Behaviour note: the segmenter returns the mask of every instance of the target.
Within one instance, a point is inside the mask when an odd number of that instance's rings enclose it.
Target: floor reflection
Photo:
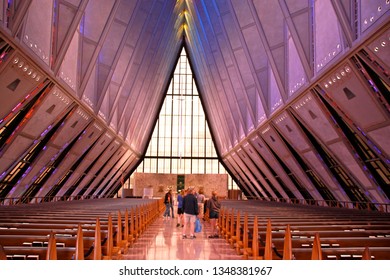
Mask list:
[[[182,239],[182,227],[176,227],[176,219],[165,220],[161,217],[152,224],[134,244],[122,254],[122,259],[145,260],[228,260],[241,259],[225,240],[221,239],[208,239],[207,236],[209,232],[210,223],[204,222],[202,233],[197,233],[195,239]]]

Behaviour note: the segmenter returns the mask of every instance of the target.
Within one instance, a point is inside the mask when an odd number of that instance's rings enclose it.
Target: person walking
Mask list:
[[[166,208],[165,209],[164,216],[163,214],[164,219],[169,219],[170,215],[170,211],[172,202],[172,197],[171,190],[169,190],[165,195],[164,199],[164,203]]]
[[[184,190],[181,190],[178,195],[177,198],[178,205],[177,208],[177,217],[178,215],[177,227],[181,227],[180,226],[184,227],[183,212],[183,204],[184,194]]]
[[[199,213],[199,219],[203,219],[204,211],[204,206],[205,196],[202,189],[201,188],[198,192],[197,198]]]
[[[187,238],[187,233],[189,229],[190,234],[189,238],[192,239],[196,238],[194,233],[195,227],[195,223],[198,213],[199,213],[197,200],[195,196],[194,195],[194,189],[193,187],[189,187],[188,192],[185,196],[183,200],[184,223],[182,234],[183,239]]]
[[[218,232],[218,227],[217,222],[219,217],[219,213],[221,206],[217,196],[217,192],[216,191],[212,191],[212,197],[208,200],[207,207],[209,211],[209,215],[211,227],[211,235],[208,236],[208,238],[217,238],[219,237]]]

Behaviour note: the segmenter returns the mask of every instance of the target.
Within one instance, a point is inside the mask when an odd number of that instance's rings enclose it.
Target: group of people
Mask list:
[[[211,227],[211,233],[207,238],[218,238],[218,234],[217,221],[219,217],[219,212],[221,205],[218,199],[216,191],[212,191],[211,198],[206,201],[206,197],[201,190],[197,193],[195,193],[194,187],[190,187],[185,191],[181,190],[177,197],[177,214],[178,218],[177,227],[182,227],[182,237],[192,239],[196,238],[195,233],[195,223],[197,219],[203,219],[207,209],[208,210]],[[174,218],[173,203],[173,198],[172,191],[170,190],[165,194],[164,203],[166,207],[164,214],[164,219],[169,219],[172,211],[172,218]],[[187,235],[188,231],[190,235]]]

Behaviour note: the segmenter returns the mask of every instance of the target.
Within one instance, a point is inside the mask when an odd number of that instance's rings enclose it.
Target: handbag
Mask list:
[[[196,233],[201,232],[202,229],[202,225],[199,218],[197,218],[195,222],[195,230],[194,230]]]

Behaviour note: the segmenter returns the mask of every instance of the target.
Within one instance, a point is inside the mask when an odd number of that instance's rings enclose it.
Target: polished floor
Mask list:
[[[210,239],[206,237],[210,234],[210,226],[209,222],[203,222],[202,232],[196,234],[196,239],[182,239],[182,228],[177,226],[177,219],[164,220],[162,216],[155,221],[131,247],[124,252],[121,259],[130,260],[234,260],[243,258],[236,253],[225,240],[220,238],[216,239]]]

